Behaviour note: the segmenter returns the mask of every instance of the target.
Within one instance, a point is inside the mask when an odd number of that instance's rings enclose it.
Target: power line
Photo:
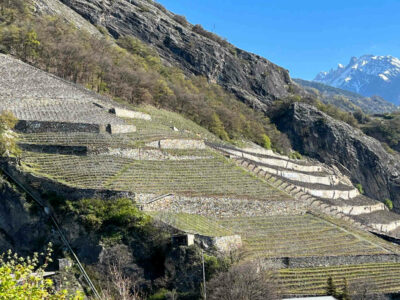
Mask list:
[[[56,219],[51,211],[48,206],[44,205],[41,199],[35,195],[17,179],[12,175],[2,166],[0,166],[1,171],[4,173],[18,186],[30,196],[37,204],[43,208],[45,213],[49,216],[52,222],[55,226],[63,242],[68,249],[71,253],[79,268],[83,276],[96,297],[96,298],[101,299],[100,295],[94,285],[81,263],[78,257],[73,250],[64,234],[63,233]]]

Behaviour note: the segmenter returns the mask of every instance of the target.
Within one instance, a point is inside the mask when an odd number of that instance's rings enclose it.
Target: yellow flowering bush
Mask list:
[[[51,247],[49,247],[46,255],[36,253],[31,257],[24,258],[19,256],[10,250],[0,256],[0,300],[56,300],[83,300],[84,298],[82,293],[78,292],[72,295],[69,294],[67,290],[55,291],[54,289],[52,280],[44,278],[44,271],[50,261],[51,263]],[[43,265],[39,265],[39,258],[44,257],[45,262]]]

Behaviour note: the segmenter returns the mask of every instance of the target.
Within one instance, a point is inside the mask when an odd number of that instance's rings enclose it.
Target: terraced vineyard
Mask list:
[[[19,134],[19,142],[22,143],[32,144],[51,145],[86,146],[102,146],[106,145],[111,146],[133,146],[134,142],[133,133],[117,136],[112,136],[108,134],[82,133],[84,132],[56,133],[49,132],[45,133]]]
[[[117,157],[109,157],[103,156],[96,159],[90,156],[61,155],[30,152],[25,152],[22,161],[29,169],[27,170],[77,188],[87,188],[100,189],[104,187],[104,182],[108,179],[112,178],[115,174],[131,162],[131,160]]]
[[[307,214],[304,215],[292,216],[258,217],[248,218],[243,217],[222,219],[218,222],[223,226],[231,230],[235,233],[241,235],[243,241],[246,246],[246,253],[249,258],[260,257],[293,257],[326,256],[355,255],[366,255],[387,253],[389,252],[378,243],[359,235],[355,232],[342,228],[323,219]]]
[[[327,279],[331,276],[336,286],[343,289],[344,279],[347,280],[351,290],[357,290],[357,286],[363,286],[369,293],[373,292],[386,293],[400,292],[400,263],[373,263],[369,264],[349,265],[342,266],[305,268],[285,269],[279,270],[279,279],[283,290],[286,295],[326,295]]]
[[[241,197],[258,199],[277,200],[290,199],[290,196],[273,188],[265,182],[244,171],[214,152],[214,158],[182,161],[142,161],[111,156],[83,156],[65,155],[25,152],[22,161],[34,172],[75,187],[100,188],[146,193],[174,193],[190,195],[205,195],[209,196],[216,195]],[[209,155],[210,151],[205,150],[205,154]],[[185,153],[180,151],[176,153]]]
[[[215,221],[210,219],[203,216],[193,214],[179,213],[153,212],[146,212],[155,218],[160,220],[178,229],[189,233],[205,235],[210,236],[228,236],[233,234],[231,231],[223,227]]]
[[[279,200],[291,198],[290,196],[276,190],[263,181],[257,178],[237,167],[223,158],[206,159],[187,161],[163,161],[162,163],[155,161],[134,161],[126,168],[114,177],[109,180],[105,187],[113,189],[139,191],[146,193],[166,193],[170,192],[196,196],[202,195],[215,196],[232,196],[258,199]]]

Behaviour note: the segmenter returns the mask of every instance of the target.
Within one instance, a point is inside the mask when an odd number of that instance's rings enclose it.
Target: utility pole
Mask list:
[[[204,256],[204,252],[202,248],[202,264],[203,280],[203,296],[204,300],[208,299],[207,298],[206,293],[206,286],[205,269]]]

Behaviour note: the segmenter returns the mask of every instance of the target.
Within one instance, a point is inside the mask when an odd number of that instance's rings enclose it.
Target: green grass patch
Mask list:
[[[160,220],[165,223],[173,227],[185,232],[215,237],[220,236],[229,236],[234,234],[229,230],[223,227],[218,223],[214,220],[200,215],[181,213],[173,213],[158,211],[160,212],[146,212],[151,216],[156,219]]]

